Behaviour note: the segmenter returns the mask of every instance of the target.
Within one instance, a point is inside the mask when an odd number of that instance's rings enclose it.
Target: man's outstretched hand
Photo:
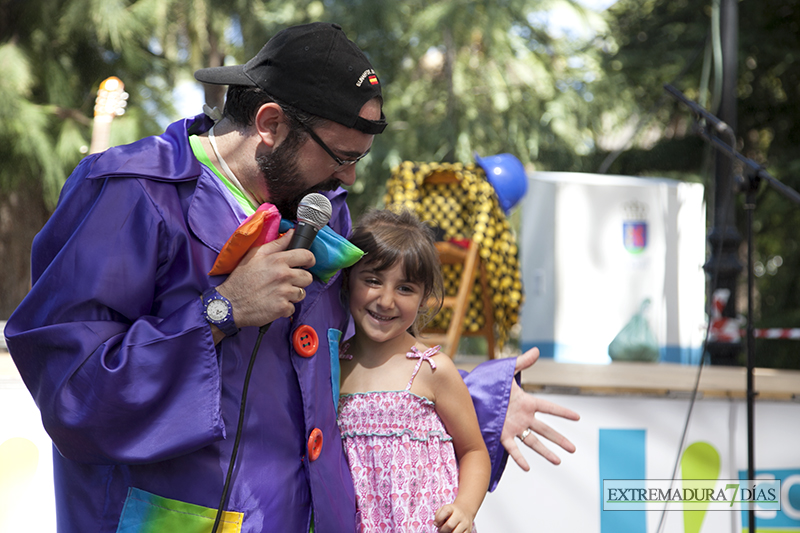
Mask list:
[[[530,448],[555,465],[560,464],[561,459],[543,444],[539,436],[546,438],[569,453],[573,453],[576,449],[573,443],[545,423],[535,417],[537,412],[544,413],[576,421],[580,419],[579,415],[575,412],[546,400],[540,399],[531,394],[525,393],[515,380],[512,385],[506,417],[501,436],[501,442],[515,462],[525,471],[529,471],[530,467],[518,447],[515,438],[524,437],[523,442]],[[515,374],[533,365],[539,358],[539,348],[532,348],[517,358]]]

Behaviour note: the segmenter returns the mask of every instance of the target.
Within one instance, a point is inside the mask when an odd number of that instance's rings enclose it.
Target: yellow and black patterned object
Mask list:
[[[393,170],[387,184],[386,207],[390,209],[403,208],[416,213],[419,218],[440,229],[446,239],[473,239],[479,246],[479,255],[486,269],[496,329],[497,346],[501,348],[507,340],[510,329],[517,322],[523,298],[518,248],[516,240],[491,184],[487,180],[483,169],[473,164],[452,163],[423,163],[406,161]],[[474,282],[463,330],[467,334],[480,330],[484,326],[483,302],[481,284]],[[457,294],[462,265],[442,265],[446,296]],[[443,309],[428,326],[437,329],[447,330],[452,313],[452,309]]]

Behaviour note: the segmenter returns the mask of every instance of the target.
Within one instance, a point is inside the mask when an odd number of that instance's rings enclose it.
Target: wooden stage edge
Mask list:
[[[635,396],[663,397],[681,399],[690,399],[697,381],[698,367],[671,363],[614,362],[604,365],[560,363],[550,359],[540,359],[533,366],[522,373],[522,387],[528,392],[574,395]],[[698,399],[746,399],[747,368],[703,365],[698,390]],[[754,368],[754,389],[757,393],[756,401],[800,402],[800,371]],[[457,359],[457,367],[470,371],[478,363],[471,360],[461,362]]]
[[[697,379],[698,367],[668,363],[655,363],[615,362],[605,365],[573,364],[556,362],[551,359],[541,359],[522,373],[522,386],[526,392],[573,395],[634,396],[663,397],[681,399],[690,398]],[[728,367],[703,365],[698,391],[698,399],[746,399],[746,369],[742,367]],[[756,368],[753,374],[757,401],[800,402],[800,371]],[[0,342],[0,387],[18,387],[23,386],[12,360],[4,345]],[[486,358],[471,356],[460,356],[455,361],[459,368],[469,371]]]

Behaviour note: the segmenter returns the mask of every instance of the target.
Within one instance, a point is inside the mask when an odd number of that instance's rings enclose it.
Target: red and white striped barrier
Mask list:
[[[722,316],[722,312],[728,300],[730,293],[729,289],[719,289],[714,292],[712,303],[712,314],[708,337],[708,342],[721,342],[732,343],[741,342],[742,337],[746,336],[745,321],[744,317],[731,318]],[[779,339],[800,340],[800,328],[764,328],[762,329],[754,329],[754,337],[765,339]]]
[[[785,339],[800,340],[800,328],[770,328],[766,329],[754,329],[754,335],[756,338],[775,339]],[[746,330],[742,330],[741,334],[746,336]]]

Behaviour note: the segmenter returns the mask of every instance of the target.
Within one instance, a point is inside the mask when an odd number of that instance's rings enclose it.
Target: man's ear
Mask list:
[[[286,117],[279,105],[273,102],[269,102],[262,105],[256,113],[254,124],[257,132],[263,144],[270,148],[274,148],[283,141],[287,133],[288,129],[286,122]]]

